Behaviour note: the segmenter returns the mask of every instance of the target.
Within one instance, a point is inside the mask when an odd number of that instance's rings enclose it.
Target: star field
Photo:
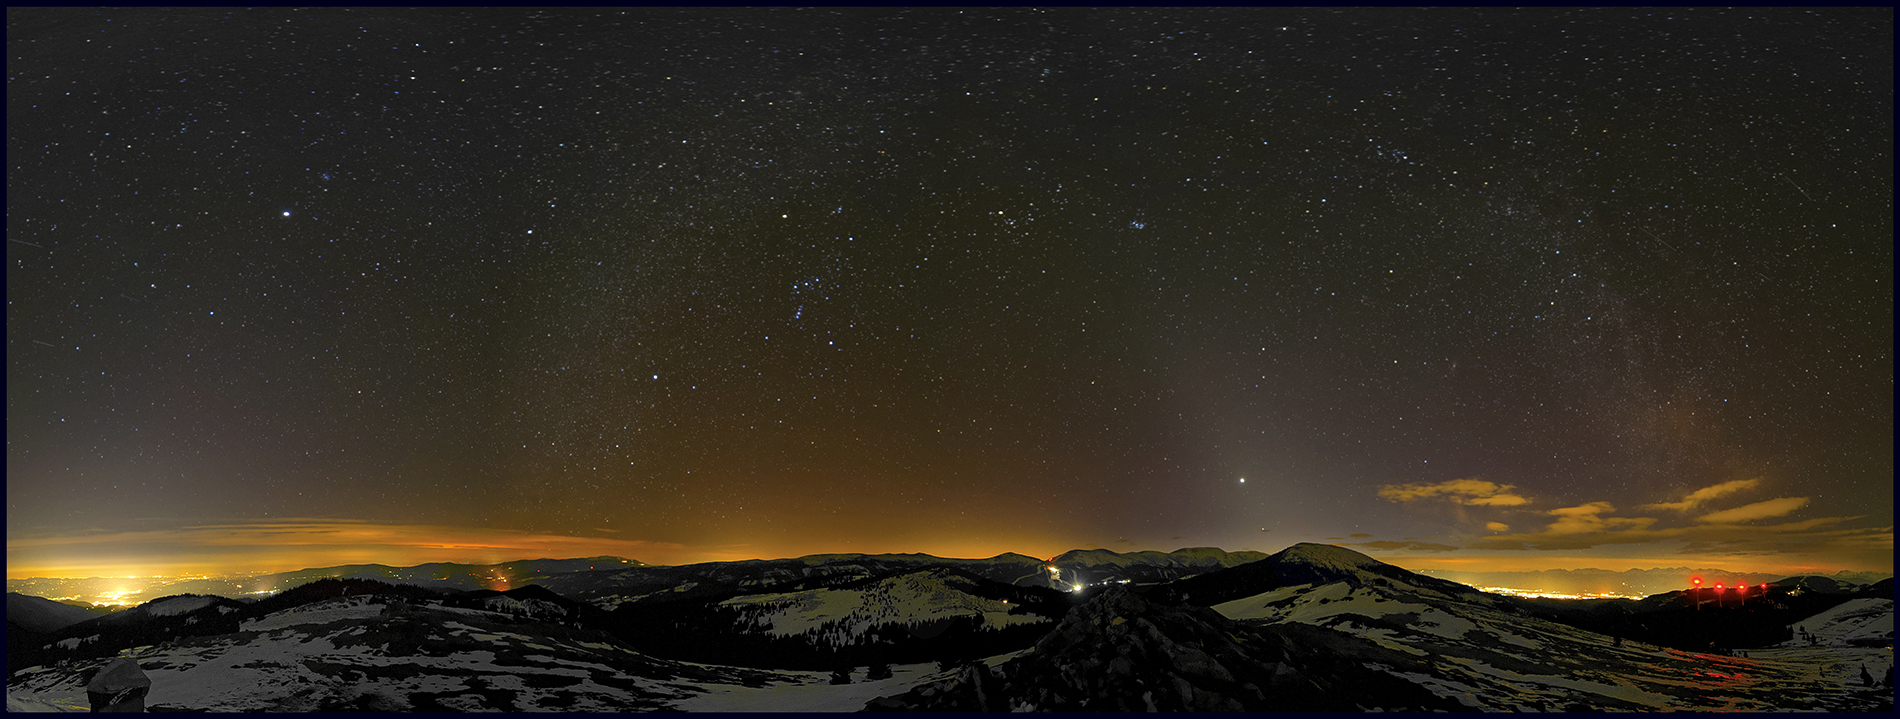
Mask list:
[[[1889,10],[1594,10],[1000,9],[386,10],[9,10],[8,563],[50,561],[52,537],[307,518],[460,527],[650,543],[620,553],[654,563],[833,551],[919,551],[955,556],[1191,546],[1265,549],[1352,533],[1416,543],[1418,556],[1676,557],[1890,569],[1892,510],[1892,42]],[[1463,494],[1385,492],[1475,478],[1506,488]],[[1686,515],[1768,499],[1781,514]],[[1681,504],[1691,492],[1752,478],[1718,502]]]

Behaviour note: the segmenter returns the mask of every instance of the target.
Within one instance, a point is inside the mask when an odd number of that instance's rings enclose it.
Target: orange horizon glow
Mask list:
[[[708,562],[794,558],[819,554],[923,553],[946,558],[987,558],[1011,552],[1042,556],[1068,551],[1049,539],[1017,544],[994,539],[903,542],[825,541],[689,546],[677,543],[443,526],[382,524],[355,520],[312,519],[195,526],[178,529],[8,539],[7,578],[127,578],[256,575],[342,565],[371,564],[402,567],[436,562],[485,565],[524,560],[614,556],[662,567]]]
[[[732,544],[703,545],[449,526],[385,524],[359,520],[289,519],[145,531],[9,538],[7,578],[123,578],[254,575],[342,565],[373,564],[401,567],[430,563],[489,564],[523,560],[615,556],[657,566],[760,559],[785,559],[821,554],[926,554],[947,558],[984,559],[1011,552],[1037,558],[1095,546],[1051,536],[1000,538],[1000,533],[974,532],[979,537],[905,535],[882,541],[841,538],[744,537]],[[1522,552],[1468,556],[1401,556],[1374,550],[1366,554],[1411,571],[1513,572],[1554,569],[1619,571],[1693,567],[1700,571],[1797,575],[1860,571],[1892,573],[1891,565],[1885,567],[1801,561],[1764,562],[1761,557],[1685,556],[1545,556]],[[1143,550],[1132,546],[1114,548],[1121,553]]]
[[[1831,575],[1843,571],[1893,573],[1891,562],[1885,566],[1863,563],[1769,560],[1756,556],[1737,557],[1716,555],[1654,556],[1619,557],[1613,556],[1539,556],[1534,553],[1494,554],[1452,557],[1401,556],[1378,552],[1365,552],[1370,556],[1412,571],[1428,570],[1482,572],[1526,572],[1557,569],[1566,570],[1598,570],[1614,572],[1682,568],[1738,574],[1759,573],[1793,575]]]

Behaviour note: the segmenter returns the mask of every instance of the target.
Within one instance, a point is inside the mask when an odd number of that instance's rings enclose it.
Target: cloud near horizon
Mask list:
[[[1762,481],[1758,478],[1753,478],[1726,482],[1699,489],[1689,494],[1680,501],[1645,505],[1641,509],[1653,510],[1687,511],[1707,502],[1727,495],[1757,487]]]
[[[1785,517],[1809,504],[1808,497],[1777,498],[1714,511],[1710,505],[1763,487],[1761,477],[1727,481],[1690,491],[1675,501],[1638,505],[1644,512],[1667,512],[1668,522],[1661,516],[1619,516],[1617,505],[1602,500],[1545,510],[1531,509],[1532,500],[1512,486],[1469,477],[1441,482],[1383,485],[1377,492],[1383,500],[1405,503],[1444,498],[1458,512],[1457,521],[1471,530],[1460,543],[1462,549],[1481,552],[1498,550],[1564,553],[1591,550],[1620,554],[1640,550],[1654,557],[1687,551],[1705,552],[1717,549],[1736,557],[1811,562],[1813,557],[1852,557],[1856,562],[1891,565],[1892,531],[1839,526],[1862,516],[1821,517],[1763,525],[1752,523]],[[1490,507],[1499,512],[1546,519],[1540,530],[1511,532],[1513,526],[1527,526],[1525,522],[1507,517],[1467,517],[1468,506]],[[1362,546],[1378,549],[1398,549],[1371,543]]]
[[[1743,522],[1786,515],[1808,504],[1809,497],[1789,497],[1769,500],[1726,510],[1715,512],[1696,518],[1695,522],[1709,524],[1720,523],[1724,524]]]
[[[1461,549],[1456,546],[1418,541],[1374,541],[1362,543],[1344,544],[1338,546],[1370,548],[1380,550],[1409,550],[1439,552],[1447,552]]]
[[[1397,485],[1382,485],[1378,491],[1378,496],[1389,501],[1408,502],[1442,496],[1458,504],[1481,506],[1516,506],[1528,504],[1531,500],[1514,493],[1515,485],[1502,485],[1475,477],[1471,477],[1435,483],[1417,483]]]
[[[1683,526],[1657,527],[1656,517],[1614,517],[1615,505],[1599,501],[1542,512],[1554,519],[1542,531],[1477,537],[1464,548],[1475,550],[1520,550],[1553,551],[1583,550],[1612,545],[1659,544],[1656,551],[1707,552],[1716,550],[1739,557],[1850,556],[1866,559],[1892,553],[1892,528],[1843,528],[1836,526],[1863,516],[1820,517],[1768,525],[1742,524],[1749,521],[1782,517],[1808,504],[1806,496],[1769,500],[1704,515]],[[1676,550],[1662,550],[1663,546],[1681,547]]]

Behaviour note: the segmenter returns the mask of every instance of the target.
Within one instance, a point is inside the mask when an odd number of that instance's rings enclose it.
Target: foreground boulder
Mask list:
[[[140,668],[136,660],[129,657],[120,657],[103,666],[87,685],[87,694],[92,712],[130,712],[141,713],[145,711],[144,702],[152,682]]]

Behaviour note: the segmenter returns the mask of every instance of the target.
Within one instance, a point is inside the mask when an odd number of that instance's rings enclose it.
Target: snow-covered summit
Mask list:
[[[209,596],[187,595],[179,595],[157,599],[140,606],[152,616],[177,616],[201,609],[214,603],[216,599]]]
[[[1282,564],[1293,566],[1302,566],[1339,571],[1363,570],[1390,566],[1359,552],[1341,547],[1331,545],[1308,543],[1298,543],[1275,555],[1274,558]]]
[[[352,620],[361,620],[383,616],[387,611],[386,603],[370,597],[340,597],[297,606],[275,612],[264,617],[245,620],[240,625],[241,631],[254,632],[267,632],[296,627],[317,626]]]
[[[1377,560],[1353,550],[1333,545],[1298,543],[1262,560],[1176,581],[1167,585],[1169,592],[1182,601],[1203,606],[1210,606],[1287,587],[1319,587],[1337,583],[1349,588],[1377,588],[1390,596],[1452,598],[1489,604],[1502,600],[1465,585],[1412,572]]]
[[[971,592],[977,581],[946,568],[934,568],[887,577],[859,586],[830,587],[790,592],[745,595],[720,602],[720,606],[739,609],[743,630],[777,636],[810,635],[815,642],[831,646],[846,646],[860,642],[873,628],[889,625],[913,626],[961,617],[975,618],[991,628],[1050,621],[1046,617],[1016,612],[1008,601],[988,598]]]

